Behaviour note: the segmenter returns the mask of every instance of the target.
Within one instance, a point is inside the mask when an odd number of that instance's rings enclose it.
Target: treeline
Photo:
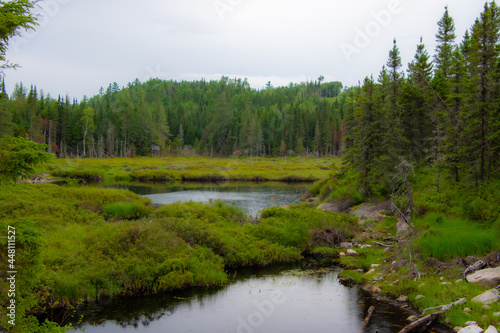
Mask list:
[[[415,164],[429,163],[436,169],[438,182],[443,171],[457,182],[467,181],[479,184],[488,182],[498,172],[500,139],[500,12],[496,2],[485,3],[484,10],[460,43],[456,42],[454,21],[447,9],[438,23],[437,44],[433,60],[429,55],[422,41],[418,45],[414,59],[408,66],[406,73],[401,70],[402,65],[396,40],[386,63],[377,78],[367,77],[361,86],[352,88],[347,93],[347,145],[346,162],[358,172],[365,192],[382,194],[390,192],[395,168],[402,163],[402,157]]]
[[[218,81],[177,82],[154,79],[142,83],[137,80],[121,88],[115,82],[97,95],[79,102],[60,97],[55,99],[38,92],[36,87],[27,88],[21,84],[17,84],[10,98],[4,91],[0,100],[0,137],[6,134],[27,137],[36,142],[49,144],[49,150],[61,157],[79,156],[94,157],[107,157],[153,155],[158,156],[188,154],[209,154],[227,156],[237,153],[255,156],[316,154],[323,156],[338,155],[341,150],[343,140],[345,99],[338,98],[343,88],[340,82],[323,83],[323,76],[316,81],[274,88],[270,83],[261,91],[250,88],[247,80],[222,78]]]

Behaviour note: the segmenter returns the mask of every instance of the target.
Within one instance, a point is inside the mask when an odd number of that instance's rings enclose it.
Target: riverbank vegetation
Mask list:
[[[296,182],[311,182],[325,178],[332,172],[332,159],[320,158],[251,158],[247,157],[219,158],[200,157],[152,158],[137,158],[89,159],[59,159],[52,162],[44,171],[56,177],[69,178],[90,182],[103,180],[151,182],[192,181],[207,182],[222,181],[273,181]],[[334,164],[340,163],[341,159],[335,159]]]
[[[201,203],[178,203],[157,208],[146,199],[127,191],[86,187],[63,186],[47,184],[18,184],[8,186],[3,184],[0,196],[0,217],[2,234],[11,226],[18,230],[17,256],[19,291],[16,300],[28,314],[48,316],[50,320],[61,322],[60,318],[51,317],[49,309],[62,308],[69,311],[82,302],[122,295],[154,293],[193,286],[207,286],[222,285],[228,282],[227,269],[243,266],[263,266],[275,263],[294,262],[300,260],[309,247],[314,245],[310,231],[338,227],[347,239],[353,237],[359,229],[356,219],[348,215],[337,215],[313,209],[286,210],[278,207],[264,211],[258,224],[238,208],[221,202]],[[14,331],[26,332],[32,320],[28,318],[18,318]],[[2,324],[5,328],[7,317],[2,317]],[[2,238],[2,247],[6,246],[6,239]]]

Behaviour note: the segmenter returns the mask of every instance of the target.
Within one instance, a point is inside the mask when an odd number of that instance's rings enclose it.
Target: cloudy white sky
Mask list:
[[[7,71],[6,83],[9,94],[17,81],[27,86],[33,84],[53,97],[64,95],[79,99],[97,94],[101,86],[105,88],[115,80],[121,87],[138,78],[141,82],[153,77],[177,80],[219,79],[223,75],[231,77],[247,78],[253,88],[260,89],[269,81],[276,86],[316,79],[322,74],[327,81],[340,81],[349,87],[371,74],[377,76],[396,37],[405,66],[414,56],[417,43],[422,36],[430,54],[434,53],[437,24],[447,5],[456,25],[456,31],[460,42],[466,30],[470,28],[484,7],[484,0],[310,0],[306,1],[288,0],[41,0],[35,11],[40,14],[40,25],[35,32],[24,33],[10,42],[7,59],[23,67]]]

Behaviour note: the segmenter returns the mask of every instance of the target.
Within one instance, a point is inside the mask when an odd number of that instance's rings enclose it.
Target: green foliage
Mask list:
[[[66,169],[62,170],[62,169],[53,170],[50,174],[56,177],[67,178],[89,183],[102,181],[104,177],[103,171],[96,169],[91,169],[85,168],[87,169]]]
[[[309,231],[334,227],[337,232],[341,234],[347,239],[351,239],[361,230],[356,218],[346,214],[335,214],[315,209],[294,209],[288,210],[277,207],[264,209],[261,214],[262,218],[260,223],[254,226],[248,226],[252,231],[256,235],[260,238],[267,239],[275,243],[282,245],[303,248],[308,248],[311,235]]]
[[[38,165],[49,162],[54,156],[51,154],[45,152],[46,145],[36,143],[24,138],[8,136],[6,136],[0,140],[0,180],[2,179],[15,182],[20,178],[25,179],[31,174],[35,172],[35,169]]]
[[[482,256],[492,251],[496,248],[500,247],[500,234],[496,228],[485,228],[473,222],[462,220],[458,218],[447,218],[437,214],[431,214],[422,219],[418,219],[415,224],[421,230],[420,234],[414,241],[412,245],[419,249],[424,258],[432,257],[441,260],[449,260],[457,257],[478,256]]]
[[[114,220],[121,219],[132,220],[142,218],[147,215],[147,211],[145,206],[139,203],[135,202],[118,202],[109,204],[104,207],[103,217],[107,219]]]
[[[132,173],[132,179],[142,182],[166,182],[171,181],[178,180],[172,172],[168,170],[155,170],[152,169],[148,170],[134,170]]]
[[[20,34],[20,29],[30,30],[34,30],[34,28],[37,24],[37,16],[29,12],[34,8],[34,2],[29,0],[15,0],[13,1],[2,1],[0,5],[0,16],[2,19],[0,26],[0,61],[5,61],[5,52],[6,54],[9,39]],[[13,66],[7,63],[0,65],[2,69]]]

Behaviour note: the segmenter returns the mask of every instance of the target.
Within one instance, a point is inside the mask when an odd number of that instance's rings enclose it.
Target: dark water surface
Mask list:
[[[221,184],[213,183],[185,183],[169,185],[115,184],[110,187],[115,187],[126,188],[133,192],[144,196],[151,199],[154,204],[165,205],[177,202],[195,201],[196,202],[208,202],[211,200],[222,200],[236,205],[244,210],[252,217],[258,217],[262,209],[268,207],[293,204],[298,203],[301,196],[311,184],[292,184],[276,182],[253,183],[247,182],[226,182]]]
[[[253,272],[236,273],[236,279],[226,287],[220,288],[193,289],[152,296],[115,299],[111,303],[80,310],[80,314],[87,313],[84,324],[71,332],[78,332],[84,329],[86,333],[142,332],[153,333],[168,332],[245,333],[308,332],[329,333],[333,332],[346,333],[358,333],[369,308],[373,304],[376,308],[366,332],[392,333],[401,330],[409,313],[388,301],[380,300],[356,287],[346,287],[340,284],[337,276],[339,269],[307,271],[282,267],[277,267]]]

